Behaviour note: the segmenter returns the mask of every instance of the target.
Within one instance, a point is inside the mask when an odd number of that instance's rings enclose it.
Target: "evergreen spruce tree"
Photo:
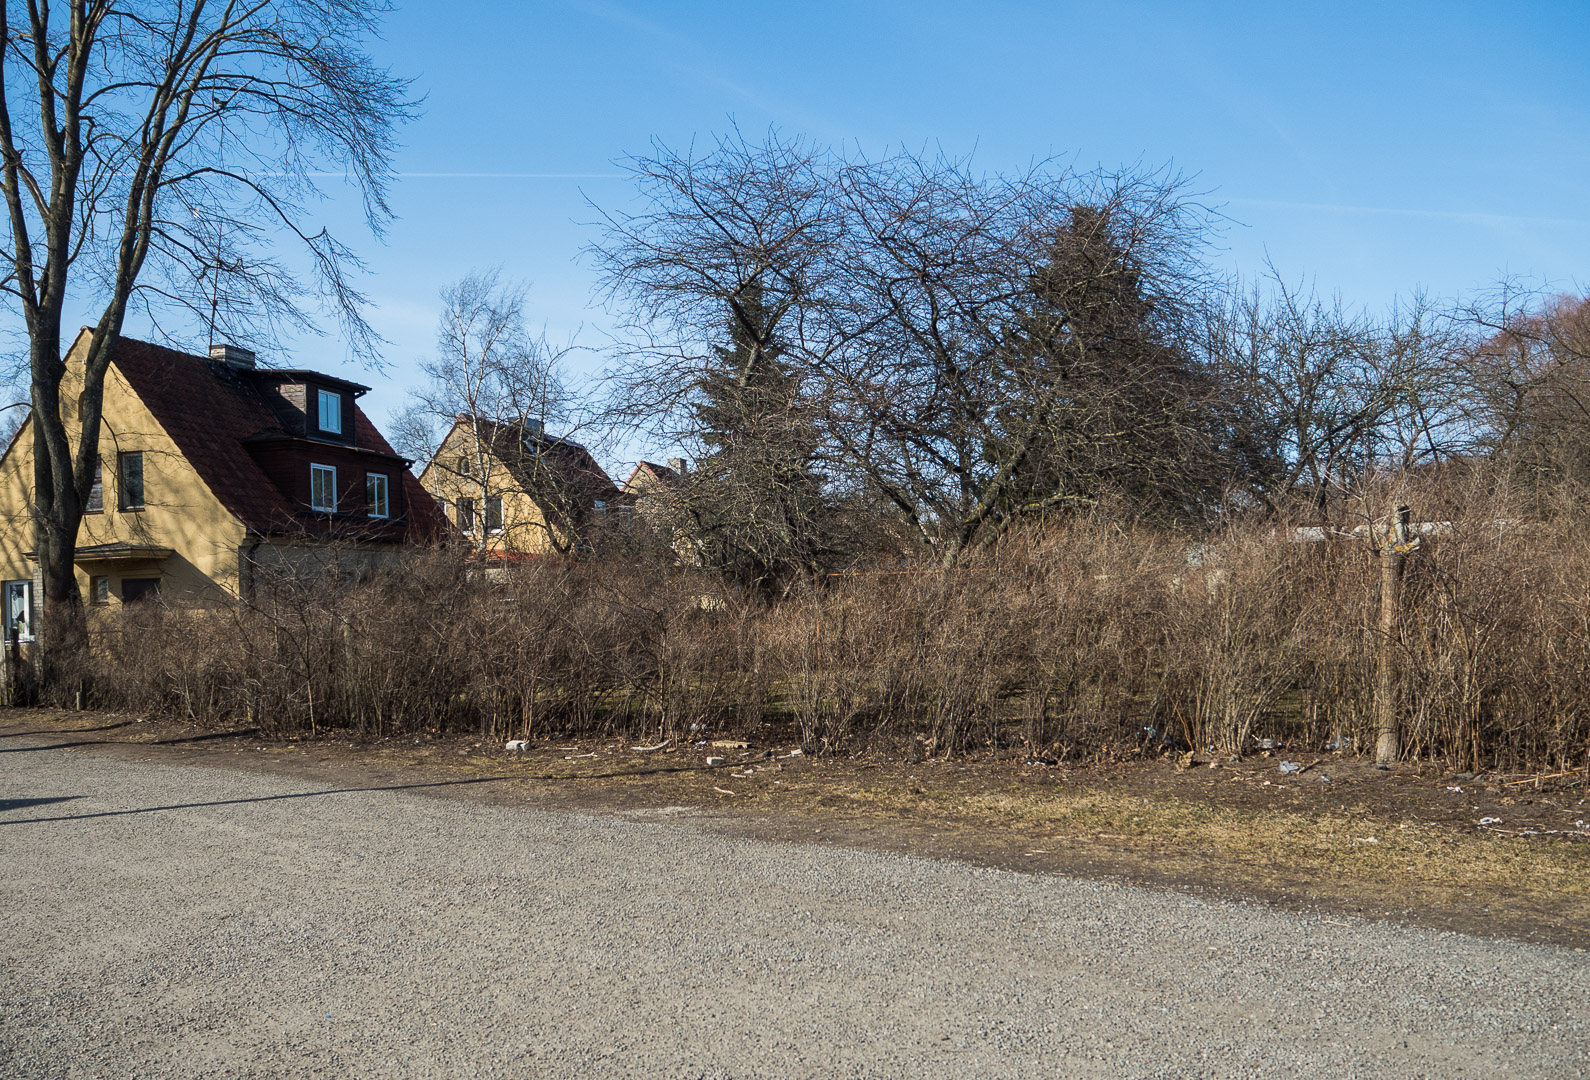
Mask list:
[[[695,436],[703,451],[685,487],[689,523],[700,561],[769,596],[784,593],[799,580],[817,573],[831,549],[832,516],[822,493],[822,479],[813,466],[819,443],[813,418],[802,397],[799,373],[787,362],[760,289],[749,289],[730,303],[727,343],[715,348],[715,363],[700,377],[694,410]]]
[[[1032,278],[1027,304],[999,347],[998,436],[988,444],[990,465],[1010,464],[1015,474],[1003,512],[1010,515],[1093,506],[1104,497],[1117,497],[1132,514],[1164,521],[1196,519],[1220,498],[1225,481],[1239,465],[1230,459],[1234,421],[1214,379],[1169,334],[1129,251],[1112,234],[1108,212],[1077,206],[1070,223],[1055,239],[1049,260]]]

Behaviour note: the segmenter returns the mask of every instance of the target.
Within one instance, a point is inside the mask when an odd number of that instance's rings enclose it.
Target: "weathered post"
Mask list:
[[[1375,699],[1377,730],[1376,765],[1390,765],[1400,757],[1401,712],[1396,683],[1398,656],[1401,644],[1401,588],[1407,555],[1414,545],[1409,538],[1410,507],[1400,504],[1394,510],[1379,549],[1381,588]]]
[[[32,689],[24,663],[21,636],[24,624],[21,619],[14,619],[4,628],[6,647],[6,685],[7,705],[18,706],[32,703]]]
[[[4,681],[5,705],[14,706],[21,703],[21,696],[19,691],[20,671],[20,653],[19,630],[13,623],[4,628],[6,647],[5,656],[6,676]]]

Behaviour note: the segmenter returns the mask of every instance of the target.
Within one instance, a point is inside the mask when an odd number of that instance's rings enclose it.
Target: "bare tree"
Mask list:
[[[832,417],[827,430],[835,458],[883,495],[952,563],[968,545],[986,543],[1021,518],[1091,509],[1117,496],[1136,514],[1185,518],[1209,512],[1227,485],[1230,424],[1213,373],[1192,348],[1205,280],[1198,257],[1207,217],[1182,181],[1165,173],[1079,174],[1043,164],[1017,176],[979,176],[965,162],[903,155],[884,161],[848,165],[840,179],[851,226],[837,286],[854,330],[824,366]]]
[[[1094,506],[1117,494],[1135,502],[1139,511],[1197,516],[1220,498],[1233,439],[1215,373],[1191,345],[1205,281],[1197,255],[1207,216],[1179,179],[1162,173],[1079,175],[1045,162],[1018,176],[982,176],[963,161],[901,153],[876,161],[840,157],[773,134],[757,146],[737,132],[699,154],[667,151],[631,163],[646,206],[640,214],[607,214],[608,235],[594,248],[611,299],[627,316],[614,379],[624,418],[688,445],[700,436],[700,396],[720,358],[712,351],[724,310],[735,322],[737,364],[753,370],[776,345],[804,415],[814,416],[816,458],[831,483],[890,505],[949,562],[1024,517]]]
[[[623,316],[616,362],[609,374],[612,419],[619,425],[688,448],[698,467],[672,484],[665,501],[666,527],[691,548],[694,557],[763,590],[785,591],[799,575],[815,573],[835,554],[831,510],[812,465],[821,439],[810,393],[827,357],[844,339],[833,318],[832,267],[845,224],[837,199],[832,155],[773,132],[758,145],[736,130],[700,152],[693,146],[681,153],[661,144],[626,163],[643,199],[640,212],[601,211],[605,235],[590,251],[602,275],[605,297]]]
[[[605,235],[587,251],[599,271],[604,298],[623,316],[611,378],[617,417],[655,433],[686,439],[696,431],[693,408],[704,379],[719,369],[723,320],[727,311],[737,340],[747,343],[738,360],[747,371],[761,364],[775,339],[787,359],[804,364],[832,347],[833,329],[821,318],[826,310],[827,269],[844,223],[837,213],[830,155],[772,132],[761,145],[749,141],[737,129],[700,153],[692,146],[681,152],[656,143],[651,154],[622,161],[637,187],[643,207],[638,213],[598,209]]]
[[[1330,303],[1285,281],[1272,266],[1265,281],[1233,293],[1220,317],[1212,322],[1211,352],[1220,358],[1224,376],[1248,404],[1255,449],[1254,497],[1271,511],[1304,509],[1322,524],[1380,485],[1364,483],[1371,476],[1393,476],[1413,466],[1439,462],[1468,451],[1473,443],[1471,384],[1459,363],[1463,354],[1461,326],[1421,294],[1382,317],[1348,309],[1338,300]],[[1386,513],[1378,502],[1358,515],[1367,521]]]
[[[1476,398],[1475,419],[1481,444],[1495,456],[1496,463],[1515,472],[1536,499],[1564,496],[1572,503],[1581,502],[1590,488],[1590,353],[1590,301],[1571,295],[1551,296],[1508,281],[1471,304],[1464,312],[1476,334],[1465,360]]]
[[[354,350],[369,356],[377,339],[359,313],[363,300],[349,276],[359,263],[347,247],[311,222],[306,208],[321,174],[347,177],[362,191],[367,223],[378,235],[390,214],[385,200],[395,127],[415,112],[404,82],[375,65],[362,48],[388,6],[385,0],[73,0],[5,6],[0,22],[5,49],[0,67],[0,163],[6,204],[3,287],[28,328],[35,452],[35,526],[46,610],[62,627],[81,629],[81,604],[73,571],[73,551],[97,461],[104,377],[129,311],[138,311],[160,328],[171,318],[224,326],[229,333],[265,335],[284,324],[311,329],[316,304],[339,318]],[[63,417],[63,313],[77,300],[97,309],[75,412],[81,423],[74,446]],[[306,279],[271,251],[284,236],[295,241],[311,268]]]

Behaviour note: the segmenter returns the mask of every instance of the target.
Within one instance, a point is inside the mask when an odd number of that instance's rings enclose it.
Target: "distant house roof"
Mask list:
[[[337,526],[289,498],[269,478],[247,448],[251,443],[274,438],[293,438],[258,387],[262,383],[306,378],[355,390],[366,389],[342,379],[302,370],[240,368],[218,361],[123,337],[116,346],[113,363],[219,501],[251,531],[262,534],[327,533]],[[398,456],[367,416],[354,404],[354,447],[390,460],[401,477],[408,519],[376,527],[384,539],[442,536],[447,527],[433,500],[407,469],[408,460]]]
[[[571,439],[547,436],[538,427],[516,423],[478,419],[474,423],[487,447],[507,467],[516,485],[538,504],[550,518],[563,517],[573,507],[587,508],[597,501],[615,501],[622,494],[587,448]],[[459,424],[469,424],[469,418],[460,418]]]
[[[673,468],[648,461],[642,460],[637,465],[623,485],[623,489],[626,494],[640,495],[652,486],[671,484],[679,479],[679,475]],[[637,483],[650,478],[651,484]]]

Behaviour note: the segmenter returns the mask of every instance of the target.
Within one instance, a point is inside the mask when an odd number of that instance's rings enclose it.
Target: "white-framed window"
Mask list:
[[[104,606],[110,603],[110,577],[102,575],[91,576],[90,583],[90,603],[96,606]]]
[[[370,518],[386,518],[390,516],[388,478],[387,474],[366,473],[367,514]]]
[[[318,425],[321,432],[333,434],[343,434],[342,407],[342,395],[338,392],[319,388],[317,392],[318,408]]]
[[[8,642],[14,637],[20,641],[33,641],[31,604],[32,584],[30,580],[5,581],[3,597],[4,640]]]
[[[475,500],[471,497],[460,497],[457,501],[456,521],[460,531],[466,534],[473,534],[475,527]]]
[[[501,534],[503,527],[503,501],[501,496],[485,496],[484,501],[484,522],[486,530],[489,535],[496,535]]]
[[[336,512],[338,506],[336,472],[335,467],[318,464],[311,464],[311,505],[314,510],[325,512]]]
[[[605,514],[607,510],[607,504],[605,500],[598,499],[593,501],[593,510],[597,515]]]

